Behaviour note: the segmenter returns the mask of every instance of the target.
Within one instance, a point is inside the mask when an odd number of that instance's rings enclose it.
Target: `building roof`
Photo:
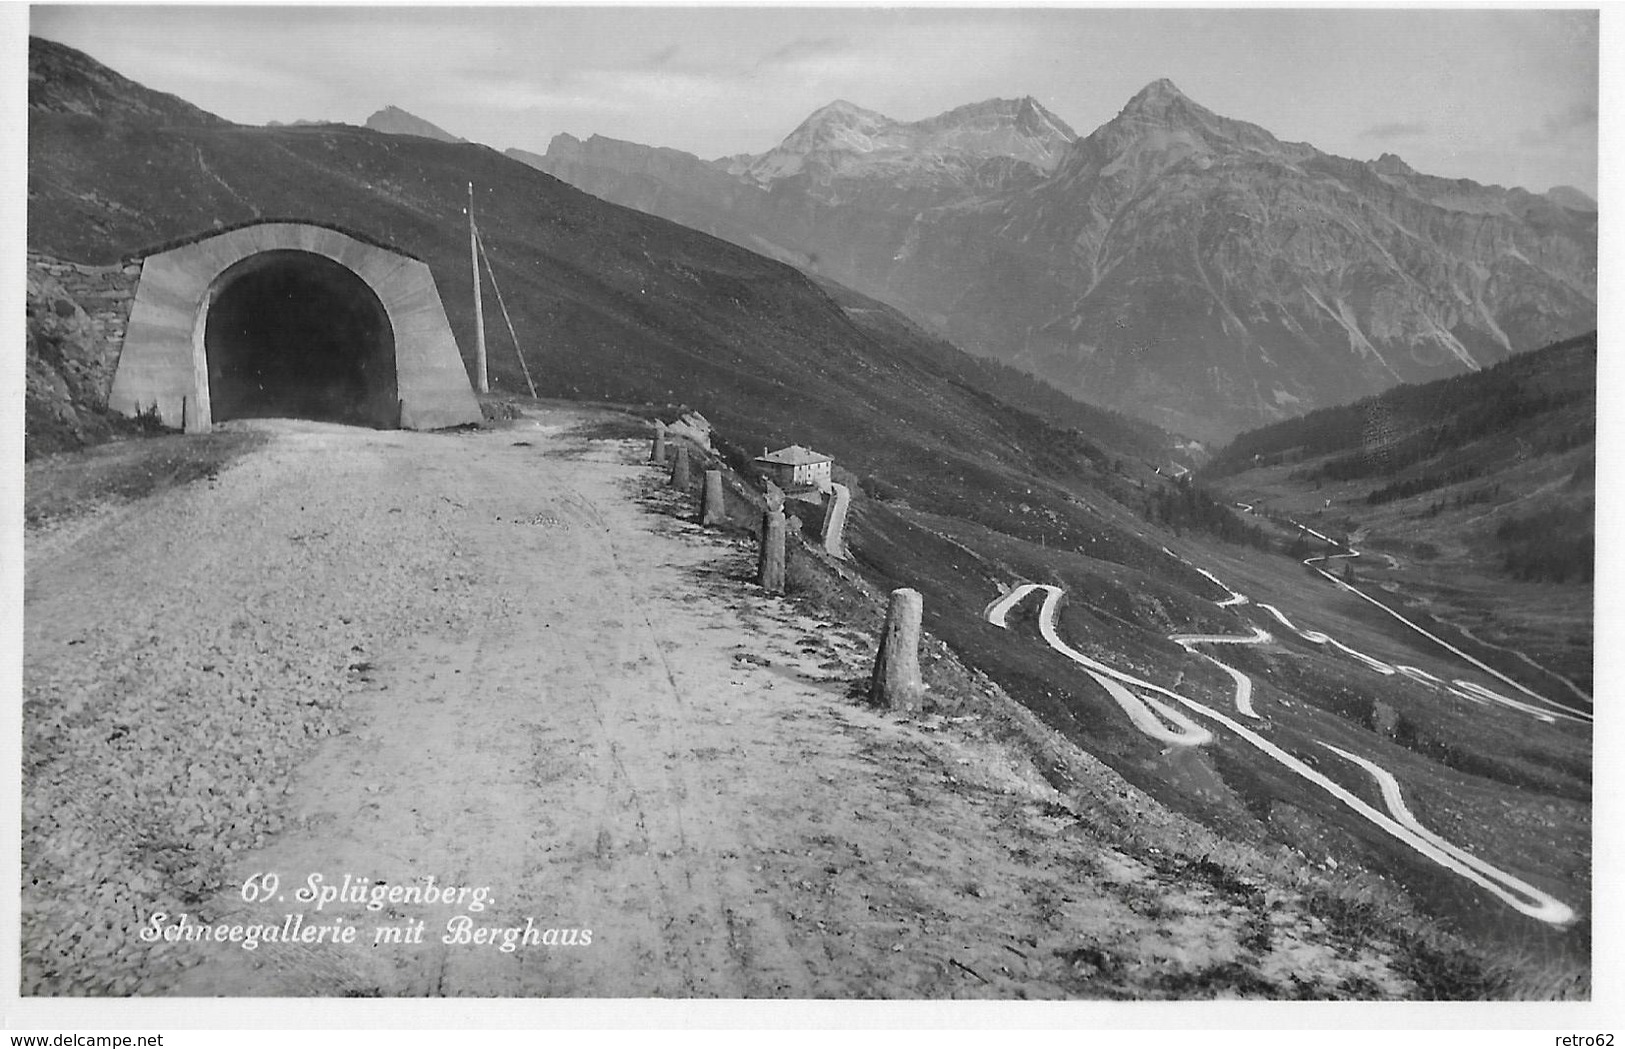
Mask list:
[[[799,445],[794,445],[757,457],[756,461],[790,466],[809,465],[833,461],[831,457]]]

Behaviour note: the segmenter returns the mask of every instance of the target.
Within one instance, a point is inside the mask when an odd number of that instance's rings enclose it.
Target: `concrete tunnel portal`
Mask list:
[[[384,428],[431,429],[478,424],[482,414],[428,264],[364,234],[300,221],[258,220],[233,228],[208,232],[139,258],[139,275],[108,403],[110,408],[132,416],[155,412],[164,424],[191,433],[208,432],[218,420],[283,416]]]
[[[400,424],[394,337],[386,310],[367,284],[348,268],[321,255],[283,248],[252,255],[230,267],[217,278],[207,300],[204,343],[208,366],[212,422],[239,418],[292,417],[387,428]]]

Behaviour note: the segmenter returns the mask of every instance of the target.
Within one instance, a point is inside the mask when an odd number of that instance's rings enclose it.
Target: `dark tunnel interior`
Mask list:
[[[347,267],[323,256],[298,250],[275,250],[252,255],[226,270],[215,282],[206,319],[205,343],[209,372],[212,419],[291,417],[386,428],[400,424],[393,332],[384,307],[366,283]]]

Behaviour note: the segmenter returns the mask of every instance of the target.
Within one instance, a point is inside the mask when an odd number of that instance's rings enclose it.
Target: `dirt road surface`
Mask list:
[[[763,593],[750,582],[754,550],[685,522],[638,441],[589,439],[579,412],[537,411],[510,430],[448,436],[266,421],[271,441],[215,478],[28,535],[26,578],[23,963],[24,994],[296,996],[937,997],[1185,996],[1194,993],[1387,997],[1407,992],[1380,943],[1340,944],[1289,895],[1180,878],[1091,834],[1025,756],[967,722],[916,723],[869,709],[850,695],[874,654],[874,638]],[[190,926],[352,929],[353,943],[167,941],[184,916]],[[301,889],[341,886],[485,889],[453,901],[300,899]],[[494,931],[495,943],[457,942],[458,928]]]

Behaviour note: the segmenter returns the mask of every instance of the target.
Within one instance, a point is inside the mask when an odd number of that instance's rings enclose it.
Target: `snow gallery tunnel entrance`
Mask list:
[[[204,235],[144,257],[108,405],[130,416],[155,411],[166,425],[206,433],[216,421],[254,417],[289,416],[372,426],[429,429],[478,423],[482,417],[430,270],[424,262],[358,234],[306,223],[265,221]]]
[[[346,267],[323,256],[301,251],[276,250],[252,255],[227,269],[214,283],[207,305],[204,338],[208,367],[212,422],[253,417],[294,417],[390,428],[400,423],[394,337],[385,308],[363,280]]]

